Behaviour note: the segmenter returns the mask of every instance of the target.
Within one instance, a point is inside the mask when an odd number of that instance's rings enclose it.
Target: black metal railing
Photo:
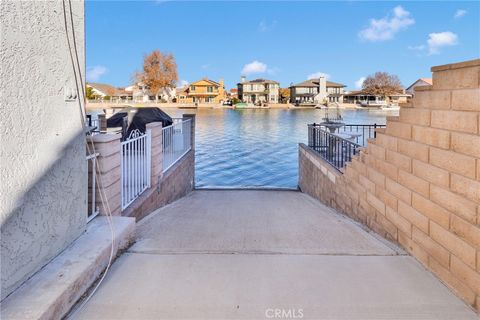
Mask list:
[[[352,140],[356,143],[366,147],[369,138],[376,138],[376,128],[383,128],[387,126],[383,125],[375,124],[369,125],[347,124],[340,128],[339,129],[338,133],[347,133],[352,135]]]
[[[353,156],[357,154],[362,145],[329,132],[324,129],[324,127],[313,124],[309,124],[308,127],[308,146],[318,153],[326,161],[339,170],[345,166],[345,163],[351,161]]]

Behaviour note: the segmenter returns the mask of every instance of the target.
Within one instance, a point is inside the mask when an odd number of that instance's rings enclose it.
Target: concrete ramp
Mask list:
[[[378,240],[350,220],[303,193],[294,191],[219,191],[197,191],[148,217],[138,225],[138,242],[131,248],[130,252],[147,253],[261,253],[282,254],[384,255],[397,255],[396,251]]]
[[[358,319],[478,319],[476,314],[417,262],[387,242],[366,231],[349,219],[338,214],[305,194],[291,191],[233,191],[198,191],[158,211],[138,224],[138,242],[125,254],[117,260],[103,285],[77,317],[81,319]]]

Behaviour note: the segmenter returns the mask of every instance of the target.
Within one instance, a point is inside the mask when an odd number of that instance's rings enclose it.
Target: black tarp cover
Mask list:
[[[107,127],[122,127],[123,118],[130,112],[134,114],[132,119],[128,127],[126,135],[128,137],[133,130],[137,129],[144,134],[146,130],[146,124],[153,122],[162,122],[162,127],[166,127],[174,123],[171,117],[160,109],[155,107],[143,107],[141,108],[130,108],[124,109],[119,112],[115,114],[107,120]]]

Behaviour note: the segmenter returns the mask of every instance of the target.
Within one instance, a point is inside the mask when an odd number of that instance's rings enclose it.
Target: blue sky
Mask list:
[[[398,75],[405,87],[420,77],[430,77],[430,66],[473,59],[480,57],[480,2],[365,2],[361,1],[299,2],[262,2],[242,1],[238,2],[218,1],[214,2],[144,1],[86,1],[86,36],[87,80],[106,83],[118,86],[127,86],[131,81],[131,74],[140,69],[144,54],[156,49],[174,54],[177,62],[180,81],[192,82],[206,76],[217,81],[223,77],[228,88],[234,87],[243,73],[250,79],[260,77],[280,81],[282,88],[323,73],[332,81],[344,83],[352,90],[360,84],[362,78],[377,71],[384,71]]]

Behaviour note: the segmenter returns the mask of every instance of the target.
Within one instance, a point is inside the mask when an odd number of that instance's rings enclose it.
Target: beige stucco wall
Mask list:
[[[399,117],[388,117],[386,129],[377,129],[377,138],[370,141],[367,148],[340,172],[322,160],[319,155],[301,144],[299,155],[300,177],[299,185],[301,190],[361,222],[385,237],[398,243],[436,275],[470,305],[480,311],[480,59],[462,63],[433,67],[433,86],[418,87],[412,106],[401,107]]]
[[[1,93],[0,124],[1,146],[0,172],[2,181],[0,185],[1,261],[1,295],[2,299],[59,253],[84,231],[86,223],[87,181],[87,164],[85,158],[85,139],[81,123],[81,116],[78,101],[65,102],[64,87],[75,89],[75,84],[64,27],[62,1],[2,1],[0,5],[1,41],[0,53],[1,65],[0,75]],[[81,71],[84,76],[84,2],[76,0],[72,2],[74,22]]]

